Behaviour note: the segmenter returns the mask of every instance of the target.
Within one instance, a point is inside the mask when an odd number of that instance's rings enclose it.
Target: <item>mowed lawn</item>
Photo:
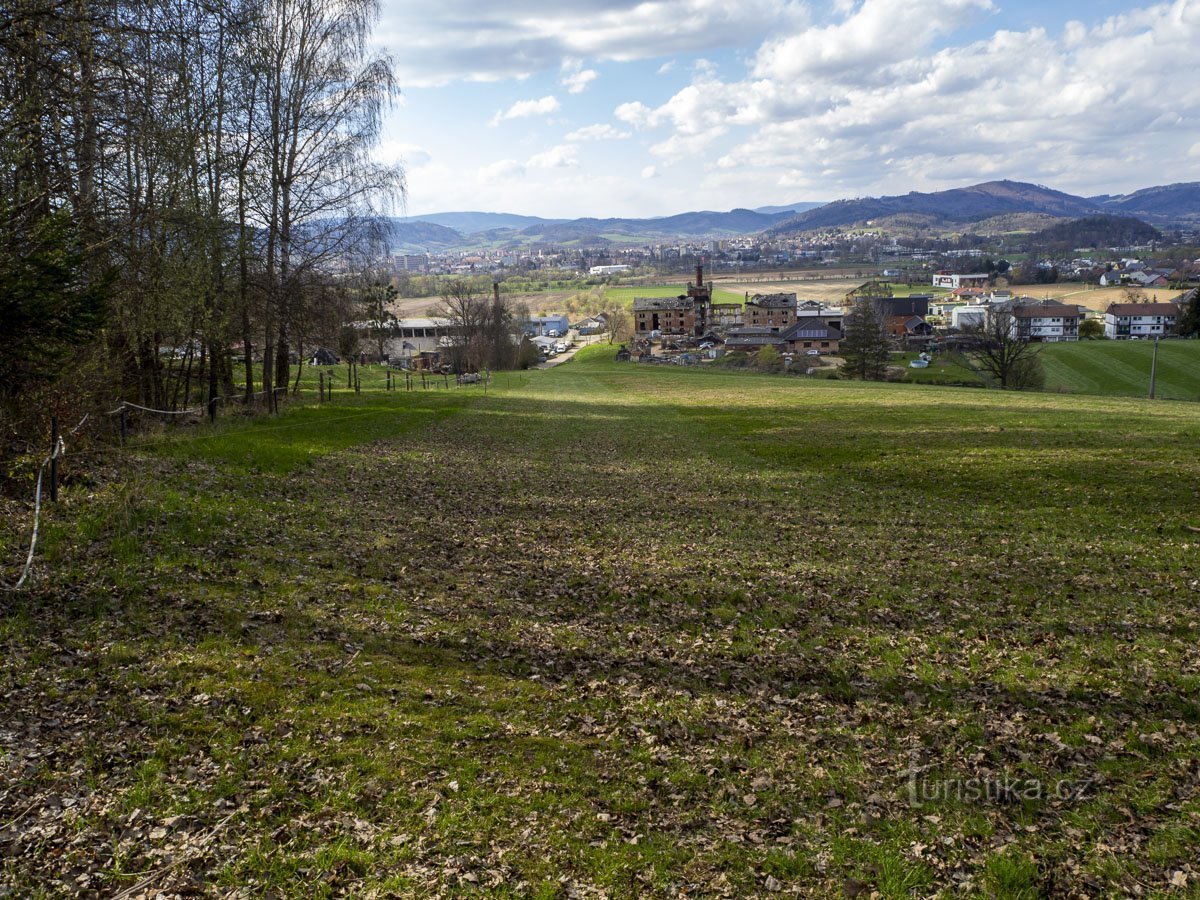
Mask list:
[[[1200,407],[1186,403],[821,381],[618,364],[599,346],[550,371],[499,376],[488,389],[340,394],[331,406],[288,409],[280,418],[186,427],[112,453],[70,457],[62,503],[47,510],[34,589],[0,596],[0,888],[16,896],[184,894],[258,896],[871,896],[1196,896],[1200,817]],[[8,580],[18,568],[26,533],[6,528],[0,549]]]
[[[1061,390],[1070,392],[1148,397],[1153,346],[1152,341],[1081,341],[1076,343],[1048,344],[1042,350],[1041,356],[1046,376],[1046,390]],[[1200,400],[1200,341],[1167,340],[1159,342],[1156,376],[1156,397],[1165,399]]]

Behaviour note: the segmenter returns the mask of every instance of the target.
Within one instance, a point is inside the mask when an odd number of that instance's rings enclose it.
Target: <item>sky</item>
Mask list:
[[[488,6],[473,0],[384,0],[374,47],[392,58],[401,91],[399,102],[387,113],[378,157],[405,166],[409,193],[402,214],[475,210],[555,217],[650,217],[700,209],[717,210],[946,189],[1006,177],[1087,196],[1200,179],[1200,0],[1139,4],[1109,0],[515,0]]]

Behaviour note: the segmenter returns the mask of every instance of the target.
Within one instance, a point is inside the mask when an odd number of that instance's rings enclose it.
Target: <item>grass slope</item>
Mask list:
[[[267,421],[186,428],[106,456],[70,461],[75,478],[48,514],[35,589],[0,597],[0,883],[21,897],[163,891],[259,895],[748,896],[773,892],[1030,897],[1191,891],[1200,822],[1200,668],[1196,521],[1200,408],[1185,404],[788,379],[615,364],[601,346],[552,371],[502,376],[492,388],[363,395]],[[14,571],[24,535],[4,531],[0,555]]]
[[[1046,389],[1083,393],[1145,397],[1148,393],[1153,344],[1147,341],[1082,341],[1074,343],[1049,344],[1044,347],[1041,356],[1046,375]],[[1156,380],[1156,397],[1166,399],[1200,400],[1200,341],[1176,341],[1160,341]]]

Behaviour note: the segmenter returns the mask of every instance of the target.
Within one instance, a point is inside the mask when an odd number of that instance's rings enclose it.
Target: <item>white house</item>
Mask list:
[[[1179,310],[1175,303],[1156,303],[1134,304],[1110,304],[1105,313],[1105,335],[1111,339],[1124,339],[1163,336],[1174,332]]]
[[[953,290],[964,287],[973,288],[983,288],[987,283],[989,278],[988,274],[951,274],[939,273],[932,276],[932,286],[946,288]]]
[[[1012,335],[1023,340],[1035,342],[1057,342],[1078,340],[1079,325],[1083,317],[1078,307],[1052,303],[1045,303],[1037,305],[1012,307]]]
[[[959,330],[981,326],[986,320],[989,307],[982,305],[956,305],[950,311],[952,328]]]

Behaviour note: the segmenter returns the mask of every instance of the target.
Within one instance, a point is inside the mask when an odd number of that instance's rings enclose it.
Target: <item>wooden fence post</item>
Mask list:
[[[60,437],[59,432],[59,424],[56,416],[51,418],[51,449],[50,472],[50,500],[54,502],[58,501],[58,449]]]

